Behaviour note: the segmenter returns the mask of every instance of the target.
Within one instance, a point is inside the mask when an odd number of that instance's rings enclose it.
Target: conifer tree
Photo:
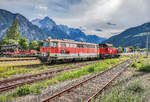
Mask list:
[[[10,29],[7,29],[6,34],[6,36],[2,39],[4,39],[4,43],[7,44],[18,44],[21,36],[18,28],[18,20],[14,20],[13,24],[8,28]]]

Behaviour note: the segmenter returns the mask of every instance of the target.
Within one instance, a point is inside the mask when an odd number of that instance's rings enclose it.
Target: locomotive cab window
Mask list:
[[[83,44],[78,44],[77,47],[79,48],[83,48]]]
[[[49,47],[49,42],[43,42],[43,47]]]
[[[66,47],[66,44],[65,43],[61,43],[61,47]]]
[[[70,44],[68,43],[66,43],[66,47],[70,47]]]
[[[107,45],[103,44],[101,44],[100,43],[99,48],[107,48]]]
[[[50,47],[58,47],[58,43],[56,42],[50,42]]]

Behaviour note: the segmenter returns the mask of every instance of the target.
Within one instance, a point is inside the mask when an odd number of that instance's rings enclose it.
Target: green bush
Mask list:
[[[89,74],[90,73],[94,72],[94,70],[95,66],[90,66],[88,69]]]
[[[42,84],[38,83],[40,84],[35,85],[31,87],[31,92],[35,94],[36,95],[43,93],[41,91],[42,86],[43,88]]]
[[[150,72],[150,64],[146,64],[142,65],[139,69],[139,71],[148,72]]]
[[[16,92],[18,96],[21,96],[29,94],[32,92],[31,89],[30,85],[25,85],[16,89],[18,90]]]
[[[138,63],[143,63],[145,61],[141,59],[138,61],[136,62]]]
[[[135,62],[131,64],[131,67],[138,68],[139,64],[138,66],[138,63]]]

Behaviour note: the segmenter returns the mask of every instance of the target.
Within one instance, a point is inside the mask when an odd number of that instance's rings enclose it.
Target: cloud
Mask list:
[[[37,9],[44,10],[48,10],[48,7],[46,6],[40,5],[36,5],[35,8]]]
[[[118,25],[116,24],[114,24],[110,22],[107,22],[107,25],[114,26]]]
[[[43,18],[44,16],[48,16],[56,21],[57,24],[62,24],[67,25],[71,27],[80,28],[80,26],[82,30],[88,34],[95,34],[99,36],[108,37],[112,36],[112,35],[120,32],[130,27],[136,26],[150,21],[150,15],[149,10],[150,8],[149,3],[150,5],[150,0],[0,0],[0,7],[1,9],[5,9],[15,13],[20,13],[27,17],[28,19],[39,18]],[[99,28],[103,30],[100,32],[95,30]],[[116,25],[114,26],[111,25]]]
[[[103,30],[98,28],[94,31],[102,32],[101,31]]]

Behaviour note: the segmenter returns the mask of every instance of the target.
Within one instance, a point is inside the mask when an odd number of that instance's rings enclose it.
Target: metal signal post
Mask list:
[[[147,35],[146,46],[146,54],[148,57],[149,52],[148,51],[148,33],[147,31]]]

